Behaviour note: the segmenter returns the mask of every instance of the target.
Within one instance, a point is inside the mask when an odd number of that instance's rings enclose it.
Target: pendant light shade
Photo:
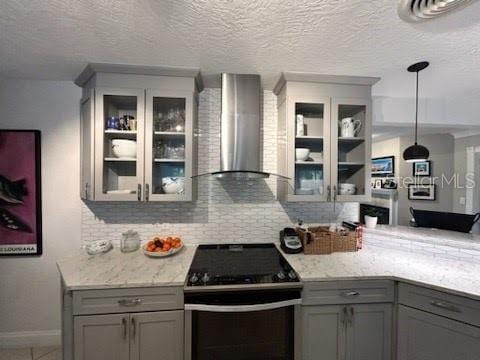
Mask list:
[[[416,98],[415,129],[415,143],[404,151],[403,156],[404,160],[408,162],[417,162],[426,161],[429,156],[429,150],[425,146],[417,144],[418,134],[418,86],[419,72],[423,70],[429,66],[429,62],[420,62],[412,65],[407,68],[407,71],[412,72],[416,72]]]
[[[408,162],[419,162],[426,161],[429,157],[429,151],[425,146],[416,144],[415,142],[415,144],[409,147],[404,151],[403,155],[404,159]]]

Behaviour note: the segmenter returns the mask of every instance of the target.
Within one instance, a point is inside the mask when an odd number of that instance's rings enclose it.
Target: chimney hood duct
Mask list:
[[[260,166],[260,115],[261,83],[259,75],[243,74],[232,74],[222,73],[221,100],[221,129],[220,170],[206,174],[201,174],[196,176],[212,175],[218,178],[251,179],[269,178],[270,174],[284,178],[283,176],[261,171]]]

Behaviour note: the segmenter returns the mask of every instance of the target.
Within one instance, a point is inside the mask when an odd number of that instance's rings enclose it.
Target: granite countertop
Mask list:
[[[418,255],[411,252],[388,249],[365,244],[364,248],[357,252],[336,253],[328,255],[285,255],[286,259],[297,272],[303,282],[319,281],[344,280],[389,279],[399,280],[461,295],[480,300],[480,263],[466,262],[450,259],[445,259],[422,254]]]
[[[377,225],[376,229],[364,229],[365,233],[377,236],[382,236],[391,239],[393,238],[414,240],[418,242],[428,243],[438,245],[454,246],[460,248],[480,250],[480,235],[450,231],[432,228],[425,228],[405,226],[401,226]]]
[[[374,230],[366,230],[364,238],[364,248],[357,252],[324,255],[284,254],[287,260],[297,272],[303,282],[337,280],[393,279],[399,280],[461,295],[480,300],[480,250],[480,242],[478,236],[455,233],[447,231],[424,229],[419,230],[406,227],[387,227],[381,226]],[[187,245],[179,254],[166,258],[148,258],[140,251],[125,254],[116,249],[102,255],[88,256],[83,249],[71,257],[59,262],[58,267],[67,290],[162,286],[183,286],[197,245]]]
[[[57,263],[65,288],[69,290],[101,289],[114,288],[165,286],[183,286],[197,246],[185,246],[180,252],[172,256],[163,258],[151,258],[144,255],[141,249],[131,253],[121,253],[118,247],[104,254],[90,256],[82,249],[76,254]]]

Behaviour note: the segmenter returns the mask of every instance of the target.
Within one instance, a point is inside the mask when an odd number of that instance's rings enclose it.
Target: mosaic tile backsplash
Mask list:
[[[186,243],[231,242],[268,242],[277,241],[281,229],[295,223],[299,217],[308,223],[326,223],[358,219],[358,203],[333,204],[329,203],[281,203],[276,200],[276,179],[257,180],[247,183],[233,180],[223,181],[208,177],[198,179],[197,200],[191,203],[110,203],[87,202],[83,204],[82,215],[82,239],[84,243],[102,239],[109,239],[118,243],[122,233],[130,229],[137,230],[144,241],[154,234],[181,236]],[[200,94],[199,105],[199,127],[198,172],[202,173],[220,169],[220,89],[206,89]],[[261,161],[264,171],[276,173],[277,163],[277,108],[276,97],[271,91],[264,91],[263,105]]]

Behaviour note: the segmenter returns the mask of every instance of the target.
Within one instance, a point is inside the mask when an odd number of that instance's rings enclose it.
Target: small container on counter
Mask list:
[[[122,234],[122,236],[120,246],[120,250],[125,253],[132,252],[138,250],[140,247],[140,237],[137,231],[129,230],[128,231]]]

